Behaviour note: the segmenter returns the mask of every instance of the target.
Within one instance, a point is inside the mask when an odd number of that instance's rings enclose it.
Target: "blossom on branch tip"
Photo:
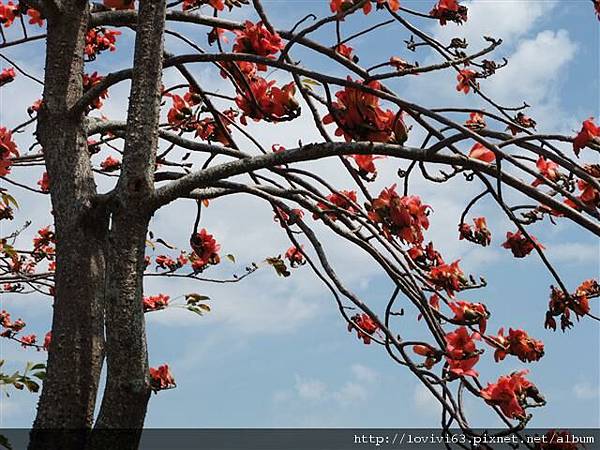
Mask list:
[[[112,172],[120,169],[121,167],[121,163],[118,159],[111,157],[113,156],[109,156],[100,164],[100,168],[105,172]]]
[[[157,368],[149,368],[150,376],[150,383],[152,390],[156,392],[160,390],[170,389],[176,387],[176,384],[174,379],[167,364],[163,364]]]
[[[351,321],[348,325],[348,331],[351,332],[356,329],[358,339],[363,340],[364,344],[369,345],[371,342],[371,336],[376,333],[379,328],[378,324],[367,314],[363,313],[361,314],[357,314],[352,317]]]
[[[480,143],[476,142],[469,152],[468,157],[482,161],[487,163],[491,163],[496,160],[496,156],[494,152]]]
[[[351,214],[357,213],[357,210],[353,203],[357,203],[357,196],[356,191],[347,191],[343,190],[338,193],[332,193],[326,197],[327,200],[338,208],[346,211]],[[326,211],[325,215],[331,220],[333,221],[337,220],[339,213],[323,202],[318,202],[316,206],[321,210]],[[320,215],[314,213],[312,218],[318,219]]]
[[[544,345],[541,341],[531,338],[524,330],[518,329],[517,330],[510,328],[507,336],[504,336],[504,328],[500,328],[496,336],[489,336],[487,340],[492,341],[493,345],[496,349],[494,356],[496,362],[502,361],[508,354],[516,356],[523,362],[528,362],[537,361],[544,356]]]
[[[527,256],[535,249],[536,243],[538,247],[543,250],[545,247],[539,243],[535,236],[530,235],[531,239],[523,235],[520,230],[515,233],[507,232],[507,239],[502,245],[503,248],[510,249],[513,254],[515,258],[523,258]]]
[[[4,127],[0,127],[0,176],[5,176],[10,173],[10,169],[12,165],[12,159],[19,156],[19,152],[16,144],[12,138],[12,132]]]
[[[289,261],[292,268],[305,264],[306,261],[302,252],[302,249],[295,246],[291,246],[285,253],[285,258]]]
[[[147,296],[143,298],[143,311],[146,312],[156,311],[164,309],[168,306],[170,298],[168,295],[160,294],[153,296]]]
[[[201,229],[199,233],[194,234],[190,240],[190,244],[194,252],[189,257],[192,267],[195,272],[201,272],[209,265],[214,265],[219,264],[220,260],[219,252],[220,246],[216,241],[212,235],[208,233],[206,229]]]
[[[0,72],[0,86],[2,86],[11,82],[15,79],[16,76],[15,69],[11,67],[10,68],[6,68],[1,71],[3,72]]]
[[[462,91],[464,94],[468,94],[471,88],[474,86],[479,89],[478,83],[476,82],[477,72],[469,69],[463,69],[458,72],[457,79],[458,83],[455,89],[460,92]]]
[[[459,226],[459,241],[464,239],[469,241],[480,245],[484,247],[489,245],[491,242],[491,233],[487,226],[485,217],[478,217],[473,219],[475,227],[474,229],[469,225],[465,223],[461,223]]]
[[[473,368],[479,360],[479,351],[477,350],[475,341],[481,339],[478,333],[469,334],[467,328],[463,326],[453,332],[446,334],[445,338],[446,342],[446,358],[449,368],[450,373],[456,376],[478,376],[478,373]]]
[[[480,391],[480,395],[488,404],[499,407],[504,415],[510,419],[517,419],[521,420],[525,419],[525,407],[529,397],[539,404],[543,404],[544,400],[535,385],[524,377],[529,372],[525,370],[519,372],[515,372],[510,375],[500,377],[496,383],[488,383],[487,387]]]
[[[468,9],[464,6],[459,4],[458,0],[439,0],[438,2],[430,12],[430,16],[439,19],[440,25],[445,26],[449,20],[460,25],[461,24],[467,21]]]
[[[481,303],[474,303],[463,301],[456,301],[447,304],[454,314],[453,321],[459,324],[466,325],[474,323],[478,323],[480,333],[484,334],[486,330],[487,320],[489,318],[490,314],[485,305]]]
[[[582,123],[582,128],[573,141],[573,150],[576,156],[579,156],[580,151],[592,142],[595,141],[600,144],[600,140],[598,139],[600,136],[600,127],[596,126],[592,117],[589,118]]]
[[[471,112],[469,119],[465,123],[465,127],[466,127],[474,131],[479,131],[485,129],[487,125],[486,124],[485,119],[483,114],[478,112]]]

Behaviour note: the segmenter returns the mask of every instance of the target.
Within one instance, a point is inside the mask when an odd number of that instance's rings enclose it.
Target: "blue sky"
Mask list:
[[[152,427],[425,427],[439,424],[439,409],[430,396],[407,371],[393,363],[381,347],[364,345],[348,332],[332,298],[306,266],[295,271],[290,279],[281,279],[265,268],[240,283],[227,286],[153,279],[146,284],[146,293],[167,292],[173,297],[192,291],[211,296],[213,312],[204,318],[179,310],[157,312],[147,316],[151,366],[169,362],[179,387],[152,397],[146,425]],[[491,248],[483,250],[458,239],[456,229],[463,204],[480,189],[460,180],[441,187],[415,179],[413,191],[434,207],[428,238],[436,242],[448,260],[460,258],[466,271],[487,277],[488,288],[461,297],[469,301],[485,301],[492,313],[488,328],[522,327],[546,343],[546,355],[540,362],[529,365],[530,376],[550,402],[535,413],[531,426],[600,427],[598,324],[585,319],[565,334],[544,330],[543,321],[552,279],[535,255],[517,261],[499,246],[506,231],[513,228],[492,203],[482,202],[472,214],[486,215],[494,236]],[[502,104],[518,105],[524,100],[533,106],[530,113],[538,122],[540,131],[551,130],[571,134],[587,116],[599,116],[598,68],[598,24],[588,0],[563,2],[475,0],[463,3],[471,7],[468,25],[442,28],[430,21],[420,24],[441,40],[464,34],[475,48],[482,33],[505,39],[496,55],[509,57],[509,66],[481,86]],[[289,246],[267,207],[255,199],[243,197],[216,201],[204,213],[203,224],[222,243],[223,253],[235,253],[238,264],[224,262],[209,274],[217,277],[242,272],[244,265],[284,251]],[[534,225],[532,232],[548,247],[548,255],[572,290],[585,279],[599,275],[598,240],[561,221],[556,227]],[[381,314],[392,287],[364,255],[320,230],[330,258],[346,283]],[[400,80],[390,83],[403,98],[431,106],[479,105],[474,97],[456,93],[451,72]],[[391,25],[353,44],[365,67],[378,63],[394,55],[423,63],[435,60],[428,53],[408,53],[401,42],[409,36],[399,28]],[[177,245],[185,245],[196,209],[190,202],[180,202],[158,212],[151,227],[155,234]],[[1,308],[27,320],[31,331],[42,336],[49,327],[51,307],[47,299],[0,295]],[[266,147],[276,143],[287,145],[319,139],[309,120],[303,117],[294,122],[266,128],[249,125]],[[21,78],[1,92],[2,125],[13,126],[24,116],[24,109],[41,95]],[[287,28],[311,11],[322,17],[329,9],[324,1],[265,1],[265,6],[276,27]],[[34,417],[36,396],[18,392],[0,400],[0,427],[27,427]],[[40,226],[48,224],[48,199],[14,190],[24,207],[13,224],[2,223],[1,236],[28,217]],[[102,55],[92,66],[101,73],[130,65],[129,36],[126,32],[115,55]],[[513,358],[496,365],[489,348],[478,367],[484,382],[525,366]],[[42,75],[42,48],[33,46],[26,51],[5,52],[34,73]],[[0,352],[16,369],[23,361],[43,359],[44,354],[20,350],[11,343],[0,341]],[[103,112],[112,118],[123,118],[127,84],[114,87]],[[467,412],[475,425],[487,426],[497,424],[477,400],[467,402]],[[349,182],[331,162],[311,166],[339,188],[346,188]],[[404,336],[420,335],[415,311],[405,304],[407,315],[398,322]],[[368,17],[349,18],[342,26],[346,36],[381,17],[375,11]],[[394,172],[405,164],[387,160],[373,191],[394,181]],[[343,76],[346,72],[300,51],[293,56],[307,64]],[[216,74],[195,66],[201,81],[217,90],[227,88]],[[14,173],[14,180],[36,181],[41,173],[33,170]],[[176,27],[205,45],[205,34],[188,27]],[[434,1],[404,1],[403,5],[426,11]],[[327,43],[335,43],[332,27],[314,36]],[[165,84],[179,81],[171,71],[165,73]],[[24,149],[31,138],[24,134],[17,138]],[[100,179],[100,186],[106,190],[110,183]],[[169,41],[172,51],[183,49]],[[416,132],[409,143],[419,142]],[[277,71],[272,77],[286,79]]]

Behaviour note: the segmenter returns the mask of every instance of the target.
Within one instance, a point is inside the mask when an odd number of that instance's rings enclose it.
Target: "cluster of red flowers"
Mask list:
[[[150,376],[150,382],[152,390],[156,392],[156,391],[168,389],[176,387],[176,384],[174,378],[171,373],[167,364],[163,364],[157,368],[149,368]]]
[[[302,249],[295,246],[291,246],[285,253],[285,258],[289,261],[292,268],[294,268],[304,264],[306,262],[303,254]]]
[[[351,46],[343,44],[338,44],[334,49],[335,52],[349,60],[355,63],[359,63],[359,57],[354,54],[354,50]]]
[[[219,142],[226,146],[230,144],[229,138],[225,132],[213,117],[207,117],[197,122],[196,127],[196,136],[204,140],[211,142]],[[233,122],[238,113],[234,109],[229,109],[222,112],[221,115],[225,120],[220,121],[225,129],[225,130],[229,131],[229,124]]]
[[[371,336],[376,333],[379,328],[378,324],[367,314],[363,313],[361,314],[357,314],[352,317],[351,321],[348,325],[348,331],[351,332],[356,329],[358,339],[361,339],[367,345],[371,343]]]
[[[429,280],[436,288],[445,290],[448,295],[452,297],[456,291],[460,291],[467,282],[463,271],[459,266],[459,259],[449,264],[440,264],[431,268],[429,274]]]
[[[492,342],[494,347],[496,348],[494,356],[496,362],[502,361],[509,354],[517,357],[523,362],[528,362],[537,361],[544,356],[544,345],[542,341],[531,338],[526,331],[519,329],[515,330],[510,328],[507,336],[504,336],[504,328],[500,328],[496,336],[489,336],[488,340]]]
[[[459,4],[457,0],[439,0],[435,7],[430,12],[430,16],[439,19],[440,23],[442,26],[446,25],[448,21],[451,21],[460,24],[467,21],[468,8]]]
[[[100,168],[105,172],[111,172],[119,170],[121,167],[121,162],[117,159],[109,155],[100,165]]]
[[[477,72],[470,69],[463,69],[458,72],[457,78],[458,84],[457,82],[456,90],[463,93],[468,94],[470,90],[473,86],[480,88],[476,80],[477,76]]]
[[[358,174],[363,178],[368,181],[373,181],[377,174],[377,170],[374,163],[375,160],[385,158],[385,156],[375,156],[371,154],[358,154],[351,156],[354,160],[358,168]]]
[[[589,118],[583,122],[582,128],[575,138],[573,142],[573,148],[574,152],[578,157],[581,150],[588,145],[593,141],[594,141],[600,145],[600,127],[596,126],[593,118]]]
[[[430,270],[431,266],[436,266],[444,264],[444,261],[441,255],[433,246],[433,242],[429,242],[426,246],[416,245],[410,248],[408,252],[408,256],[416,263],[421,267],[426,270]]]
[[[119,10],[123,10],[134,9],[135,7],[134,2],[135,4],[135,0],[103,0],[103,4],[108,8]]]
[[[33,250],[32,255],[37,262],[45,258],[52,259],[55,253],[54,246],[56,242],[55,236],[54,232],[50,228],[50,226],[48,226],[38,230],[37,235],[33,239]]]
[[[398,236],[402,241],[412,244],[419,244],[423,242],[423,230],[428,229],[429,225],[428,213],[431,208],[427,205],[423,204],[418,196],[399,196],[395,189],[397,188],[395,184],[390,187],[383,190],[370,206],[369,217],[373,222],[381,224],[384,235],[389,239],[393,236]]]
[[[40,27],[44,25],[44,18],[42,17],[40,12],[33,8],[30,8],[26,5],[21,4],[15,5],[14,2],[10,0],[5,4],[0,1],[0,24],[4,25],[4,27],[10,27],[16,18],[21,17],[24,12],[30,17],[28,23],[32,25],[36,24],[40,26]]]
[[[323,124],[330,124],[335,122],[338,127],[335,132],[335,136],[343,136],[346,142],[354,141],[386,142],[405,143],[407,135],[407,129],[403,121],[401,113],[395,113],[389,109],[385,110],[380,107],[380,97],[346,85],[344,89],[335,94],[337,100],[332,102],[330,109],[330,113],[323,118]],[[377,80],[366,83],[366,87],[377,90],[381,89],[381,85]],[[353,81],[349,76],[347,81]]]
[[[559,165],[551,160],[547,160],[541,155],[536,162],[536,166],[539,171],[540,175],[552,181],[556,181],[560,178],[560,174],[558,169]],[[543,180],[540,178],[535,179],[531,185],[537,186],[543,183]]]
[[[338,14],[343,14],[360,1],[358,0],[330,0],[330,8],[331,12]],[[393,11],[397,11],[400,7],[400,0],[374,0],[376,4],[376,9],[383,9],[387,5]],[[369,14],[372,10],[372,5],[370,0],[361,7],[365,15]]]
[[[165,309],[168,305],[170,299],[169,295],[160,294],[153,296],[145,296],[143,299],[143,312],[157,311],[163,309]]]
[[[462,326],[453,332],[446,334],[446,358],[451,374],[458,376],[478,376],[478,374],[473,368],[479,360],[479,356],[480,352],[477,350],[475,341],[480,339],[479,333],[474,333],[470,334],[466,327]]]
[[[247,116],[256,121],[264,120],[272,122],[277,122],[294,119],[299,116],[300,110],[300,106],[295,98],[296,87],[293,81],[281,87],[275,86],[276,80],[268,81],[261,77],[256,76],[248,81],[250,92],[246,91],[238,93],[235,101],[237,105],[241,110],[243,114],[240,120],[242,124],[247,125]]]
[[[333,193],[327,196],[326,199],[337,208],[344,210],[351,214],[357,213],[357,209],[354,205],[357,201],[357,193],[354,191],[349,191],[343,190],[338,193]],[[329,205],[319,201],[316,206],[320,209],[326,211],[326,215],[330,220],[335,221],[338,217],[338,211],[332,210]],[[314,213],[312,218],[318,219],[320,215]]]
[[[10,172],[10,168],[12,164],[12,157],[19,157],[19,152],[16,144],[13,140],[11,131],[4,127],[0,127],[0,176],[7,176]]]
[[[202,229],[192,237],[190,241],[193,251],[189,258],[191,262],[193,270],[196,272],[201,272],[209,265],[214,265],[219,264],[220,260],[219,252],[220,246],[216,241],[213,236],[206,231],[206,229]]]
[[[491,233],[487,226],[485,217],[478,217],[473,219],[474,223],[474,229],[469,225],[465,223],[461,223],[459,226],[459,241],[464,239],[477,244],[484,246],[488,246],[491,242]]]
[[[232,51],[238,53],[246,53],[266,57],[271,57],[280,51],[285,46],[280,36],[276,33],[271,33],[261,21],[254,24],[249,21],[244,21],[244,29],[234,31],[236,36]],[[257,67],[259,71],[266,71],[267,66],[259,64]]]
[[[86,92],[96,85],[102,81],[104,77],[99,75],[96,71],[91,74],[84,74],[83,79],[83,88],[84,92]],[[102,100],[108,98],[108,91],[104,90],[95,98],[92,101],[88,107],[88,111],[95,109],[100,109],[103,105]]]
[[[589,302],[590,298],[600,296],[600,284],[595,279],[590,279],[583,282],[576,290],[574,294],[567,296],[562,290],[552,286],[548,310],[546,314],[545,328],[556,330],[556,322],[554,317],[561,316],[561,329],[563,332],[568,328],[570,328],[573,324],[570,319],[570,311],[574,312],[577,318],[584,316],[589,313],[590,309]]]
[[[171,271],[174,271],[184,266],[188,262],[188,258],[183,251],[176,260],[166,255],[160,255],[156,257],[155,261],[158,267],[162,269],[167,269]]]
[[[525,412],[524,408],[527,404],[527,399],[530,398],[539,403],[543,403],[544,399],[540,395],[535,385],[523,376],[528,372],[524,370],[507,376],[503,376],[498,379],[496,383],[489,383],[486,388],[482,389],[480,392],[481,397],[489,404],[500,408],[504,415],[508,418],[521,420],[525,418]]]
[[[12,323],[10,315],[7,311],[3,310],[0,313],[0,324],[4,329],[0,336],[6,337],[11,336],[15,333],[20,332],[26,325],[24,321],[20,318],[13,322]]]
[[[84,51],[85,55],[92,61],[100,53],[107,50],[111,52],[116,50],[115,42],[116,43],[117,36],[121,35],[121,32],[117,30],[110,30],[103,27],[97,27],[89,30],[86,34],[85,41],[86,43]]]
[[[485,333],[487,324],[487,319],[489,318],[490,314],[485,305],[481,303],[472,303],[464,301],[458,301],[454,302],[450,302],[448,305],[454,314],[454,316],[451,320],[455,323],[463,325],[469,325],[478,322],[480,333]]]
[[[0,86],[2,86],[13,81],[15,81],[14,80],[16,76],[15,69],[11,67],[12,68],[7,68],[3,69],[0,73]]]
[[[471,149],[468,156],[470,158],[476,159],[487,163],[491,163],[495,161],[496,157],[495,153],[491,150],[482,144],[477,141]]]
[[[523,258],[529,255],[534,249],[536,244],[541,250],[545,248],[542,244],[541,245],[535,237],[536,236],[530,235],[530,239],[522,234],[520,230],[515,233],[507,232],[507,239],[502,245],[503,248],[510,249],[513,254],[515,258]]]
[[[197,101],[197,97],[193,95],[191,90],[182,97],[180,95],[172,94],[167,94],[165,95],[172,98],[172,106],[168,112],[167,117],[168,122],[173,128],[173,129],[185,131],[194,131],[197,126],[194,119],[193,107],[201,102]]]

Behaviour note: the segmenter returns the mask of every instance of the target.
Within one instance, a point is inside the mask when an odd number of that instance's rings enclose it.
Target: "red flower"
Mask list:
[[[479,84],[475,81],[477,73],[475,71],[468,69],[462,69],[457,76],[458,83],[455,89],[460,92],[461,91],[468,94],[472,86],[479,88]]]
[[[157,311],[163,309],[165,309],[168,305],[170,299],[169,295],[159,294],[155,296],[148,296],[143,298],[143,312]]]
[[[480,333],[485,333],[486,329],[487,319],[490,314],[484,304],[480,303],[472,303],[464,301],[458,301],[447,304],[454,314],[452,320],[460,324],[467,325],[478,322]]]
[[[248,83],[252,92],[239,93],[235,100],[238,107],[242,110],[243,114],[240,120],[245,126],[247,123],[246,116],[258,121],[263,119],[272,122],[292,119],[298,116],[300,109],[298,102],[294,97],[296,88],[293,82],[287,84],[280,88],[275,85],[276,80],[268,81],[260,77],[256,77]]]
[[[249,21],[244,21],[244,30],[235,30],[236,37],[232,51],[238,53],[247,53],[266,57],[270,57],[278,52],[285,47],[281,37],[276,33],[271,33],[265,26],[262,21],[255,24]],[[257,65],[259,71],[266,71],[267,67],[262,63]]]
[[[206,229],[201,229],[199,233],[195,234],[190,241],[193,251],[193,252],[190,256],[190,260],[192,264],[192,267],[196,273],[203,270],[209,265],[214,265],[219,264],[220,260],[219,252],[220,248],[213,236],[206,231]]]
[[[355,63],[358,63],[359,59],[355,54],[354,56],[354,49],[351,47],[347,45],[343,44],[340,44],[335,47],[335,52],[339,54],[349,60]]]
[[[135,0],[103,0],[103,4],[107,7],[112,9],[121,10],[134,9],[134,4]]]
[[[273,220],[277,222],[281,220],[281,221],[289,226],[296,224],[299,220],[303,218],[304,214],[304,211],[297,209],[291,209],[288,213],[280,208],[276,206],[277,215],[276,213]]]
[[[520,128],[512,124],[507,127],[507,130],[510,130],[513,135],[515,135],[521,131],[521,128],[533,128],[534,129],[537,124],[536,121],[521,112],[519,112],[513,120],[516,124],[520,125]]]
[[[458,24],[461,24],[467,21],[467,15],[468,11],[466,7],[458,4],[458,0],[439,0],[437,4],[430,12],[430,16],[437,18],[442,26],[446,25],[448,21],[452,21]]]
[[[441,357],[440,352],[431,347],[424,345],[414,345],[412,348],[415,353],[422,356],[426,357],[426,361],[425,361],[424,365],[427,369],[431,369],[436,363],[440,361]]]
[[[42,105],[42,101],[41,99],[37,99],[32,105],[27,108],[27,111],[30,116],[32,116],[34,112],[37,113],[41,107]]]
[[[297,246],[292,246],[286,251],[285,256],[289,261],[292,267],[296,267],[305,264],[305,260],[301,248],[295,247]]]
[[[491,241],[491,233],[487,226],[485,217],[478,217],[473,219],[474,221],[475,227],[474,231],[471,226],[465,223],[461,223],[459,226],[459,240],[465,239],[471,242],[484,246],[484,247],[489,245]]]
[[[20,338],[21,346],[25,348],[28,346],[32,346],[36,344],[37,338],[35,334],[30,334],[32,335],[23,336]]]
[[[471,149],[468,156],[470,158],[480,160],[487,163],[491,163],[495,161],[496,157],[494,152],[483,145],[477,141]]]
[[[471,112],[469,119],[465,123],[465,127],[466,127],[474,131],[478,131],[486,128],[486,124],[485,119],[482,113],[476,112]]]
[[[423,204],[418,196],[399,196],[395,190],[396,186],[395,184],[390,187],[385,189],[380,193],[379,197],[373,200],[369,213],[369,217],[373,222],[382,224],[384,234],[389,240],[393,234],[397,236],[403,241],[413,244],[419,244],[423,242],[423,230],[429,229],[429,221],[428,217],[430,206]]]
[[[388,110],[384,110],[379,106],[380,98],[375,95],[348,86],[335,94],[337,101],[332,102],[329,113],[323,119],[324,124],[336,123],[338,127],[335,132],[335,136],[343,136],[347,143],[352,140],[359,141],[384,142],[404,142],[407,138],[401,134],[406,133],[406,128],[400,130],[400,136],[395,135],[397,122],[402,120],[401,115]],[[381,89],[381,84],[377,81],[371,81],[365,85],[372,89]],[[347,81],[352,81],[349,76]]]
[[[182,129],[185,131],[193,131],[195,128],[195,124],[190,123],[193,113],[191,104],[179,95],[170,95],[172,100],[172,106],[167,115],[167,119],[170,125],[175,129]]]
[[[115,45],[117,36],[121,35],[121,32],[117,30],[109,30],[102,27],[89,29],[85,38],[86,43],[84,51],[85,55],[90,59],[94,59],[100,53],[107,50],[113,53],[116,49]]]
[[[523,258],[530,254],[535,247],[534,243],[538,245],[540,249],[546,248],[538,242],[534,235],[530,235],[531,239],[528,238],[522,235],[521,231],[517,231],[516,233],[507,232],[507,239],[502,245],[503,248],[510,249],[516,258]]]
[[[85,74],[83,76],[83,88],[84,92],[86,92],[96,85],[102,81],[104,77],[98,75],[97,72],[93,72],[91,75]],[[103,104],[102,100],[108,98],[108,91],[104,89],[99,95],[99,96],[92,100],[91,104],[88,107],[89,112],[94,109],[100,109]]]
[[[443,259],[441,255],[438,251],[434,249],[432,241],[428,245],[423,248],[420,244],[416,245],[409,249],[408,256],[420,266],[426,270],[429,270],[432,266],[436,266],[444,264]]]
[[[581,193],[578,197],[582,202],[592,208],[597,207],[600,202],[600,193],[592,185],[585,181],[581,179],[577,181],[577,186]]]
[[[342,14],[356,4],[360,0],[330,0],[330,9],[332,13]],[[364,14],[368,14],[372,11],[372,6],[369,0],[362,7]]]
[[[594,122],[594,119],[590,117],[589,119],[584,121],[581,130],[574,139],[573,144],[573,150],[578,157],[581,150],[599,137],[600,137],[600,127],[596,126]]]
[[[488,339],[492,341],[496,350],[494,356],[496,362],[501,361],[509,354],[516,356],[523,362],[528,362],[537,361],[544,356],[544,344],[540,341],[532,338],[522,329],[515,330],[510,327],[508,336],[504,337],[504,328],[499,329],[497,336],[490,336]]]
[[[6,5],[0,2],[0,24],[4,24],[5,28],[11,26],[15,18],[19,16],[19,7],[12,2],[13,1],[8,1]]]
[[[525,369],[524,371],[516,372],[508,376],[503,376],[498,379],[496,383],[488,383],[487,387],[479,392],[482,397],[488,404],[498,406],[507,418],[516,419],[525,419],[525,411],[523,407],[527,402],[527,398],[531,398],[538,402],[543,402],[543,398],[539,394],[537,388],[523,376],[528,373]]]
[[[178,269],[184,265],[188,261],[185,257],[182,252],[180,259],[183,255],[183,260],[178,259],[177,261],[170,257],[165,255],[161,255],[157,256],[155,260],[158,267],[162,269],[167,269],[173,271]]]
[[[48,332],[47,332],[44,338],[44,341],[43,346],[44,350],[48,351],[52,340],[52,332],[50,331]]]
[[[459,259],[449,264],[441,264],[430,269],[429,276],[429,281],[438,289],[444,289],[449,296],[453,297],[455,291],[460,291],[467,282],[463,272],[459,266]]]
[[[536,166],[539,171],[541,175],[547,178],[552,181],[556,181],[560,176],[559,169],[558,171],[559,165],[551,160],[547,160],[541,155],[536,162]],[[543,183],[543,181],[541,178],[537,178],[532,184],[533,186],[537,186]]]
[[[110,172],[118,170],[121,168],[121,162],[117,159],[113,158],[112,156],[108,156],[100,165],[101,169],[105,172]]]
[[[369,154],[361,154],[357,155],[351,155],[358,167],[359,173],[362,177],[366,178],[370,181],[374,180],[377,174],[377,171],[374,162],[375,160],[384,158],[384,156],[376,156]],[[372,178],[368,178],[368,174],[372,174]]]
[[[19,152],[15,143],[12,138],[12,132],[4,127],[0,127],[0,176],[7,176],[10,172],[10,168],[12,164],[12,157],[19,157]]]
[[[228,30],[222,28],[214,27],[208,34],[208,42],[209,46],[220,40],[225,43],[229,43],[229,39],[225,36],[224,35]]]
[[[351,323],[348,324],[348,331],[351,332],[356,329],[358,338],[363,340],[364,344],[368,345],[371,341],[371,337],[379,328],[378,324],[368,315],[364,313],[360,314],[357,314],[351,318]]]
[[[31,8],[30,8],[28,9],[27,10],[27,15],[30,17],[29,24],[33,25],[36,24],[41,27],[45,26],[44,25],[44,20],[45,20],[39,11],[35,9]]]
[[[2,86],[13,81],[15,81],[14,80],[16,76],[15,69],[11,67],[11,68],[4,68],[0,74],[0,86]]]
[[[347,191],[343,190],[338,193],[332,193],[326,197],[327,200],[338,208],[346,211],[351,214],[358,212],[353,203],[357,203],[357,195],[355,191]],[[335,221],[338,216],[338,211],[331,211],[331,207],[323,202],[319,202],[316,206],[320,209],[326,211],[326,215],[330,220]],[[320,215],[314,213],[312,218],[318,219]]]
[[[163,364],[157,368],[150,368],[150,383],[153,390],[156,391],[173,388],[177,386],[167,364]]]
[[[38,186],[40,186],[40,190],[45,193],[49,192],[49,177],[47,172],[44,172],[41,179],[37,182]]]
[[[475,343],[480,337],[478,333],[474,333],[470,335],[466,327],[459,327],[456,331],[446,334],[446,359],[448,363],[450,372],[454,375],[459,376],[478,376],[478,374],[473,368],[479,360],[479,354]]]

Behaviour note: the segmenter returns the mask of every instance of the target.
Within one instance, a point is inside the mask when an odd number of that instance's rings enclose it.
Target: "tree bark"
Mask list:
[[[57,270],[55,276],[55,293],[51,343],[48,356],[47,377],[44,383],[29,447],[30,450],[79,449],[85,436],[79,433],[43,433],[48,429],[69,429],[82,430],[91,428],[103,356],[103,322],[104,250],[108,218],[102,207],[94,204],[96,189],[87,148],[87,140],[82,116],[71,116],[68,111],[82,95],[83,54],[84,38],[88,23],[88,1],[64,2],[61,11],[50,11],[48,18],[47,46],[43,105],[39,112],[37,136],[43,147],[46,165],[50,180],[50,190],[57,242],[56,249]]]

